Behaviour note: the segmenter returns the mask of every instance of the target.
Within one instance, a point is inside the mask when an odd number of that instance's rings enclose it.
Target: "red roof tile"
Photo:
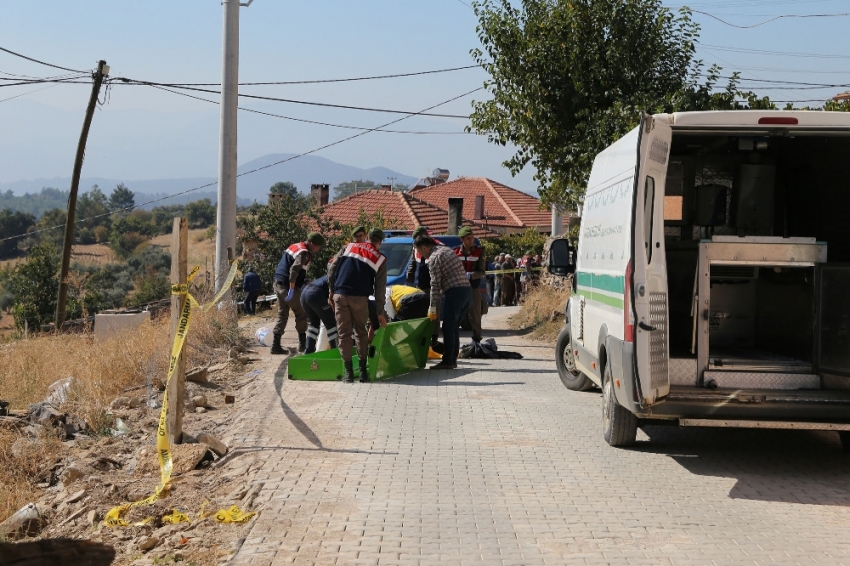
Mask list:
[[[419,225],[427,226],[435,234],[445,233],[448,227],[448,213],[446,209],[424,201],[406,193],[384,190],[366,190],[330,203],[323,208],[322,215],[326,218],[331,218],[343,224],[355,224],[362,211],[370,215],[380,211],[386,220],[397,222],[400,229],[412,230]],[[488,229],[481,223],[472,220],[465,214],[463,224],[476,227],[476,236],[486,238],[500,236],[497,232]]]
[[[464,177],[445,183],[424,187],[415,187],[409,191],[409,195],[427,202],[440,208],[447,208],[449,197],[459,197],[464,199],[464,217],[473,215],[475,196],[484,195],[484,224],[508,228],[551,227],[551,215],[549,211],[539,209],[540,202],[537,198],[507,186],[483,177]]]

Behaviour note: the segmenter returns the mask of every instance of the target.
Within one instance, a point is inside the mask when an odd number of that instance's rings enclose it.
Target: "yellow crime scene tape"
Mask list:
[[[541,271],[545,268],[541,267],[535,267],[530,269],[522,268],[516,268],[504,270],[488,270],[484,273],[488,275],[494,274],[515,273],[521,273],[529,271]]]
[[[201,305],[189,292],[189,284],[199,272],[201,266],[195,266],[187,278],[187,284],[172,284],[172,295],[185,296],[182,307],[176,335],[173,342],[161,412],[158,426],[156,443],[161,475],[160,480],[153,494],[139,501],[128,503],[112,508],[104,517],[104,525],[111,527],[131,525],[121,517],[125,511],[133,507],[150,504],[163,497],[170,487],[173,464],[167,428],[168,386],[175,370],[189,330],[192,308],[199,308],[205,313],[219,302],[230,289],[237,271],[237,263],[233,262],[227,277],[217,295],[208,303]],[[223,523],[244,522],[250,519],[256,513],[245,513],[234,506],[227,510],[219,510],[215,515],[215,520]],[[175,509],[172,513],[161,518],[165,523],[191,522],[190,518],[184,513]],[[152,521],[154,517],[149,517],[132,525],[140,526]],[[198,518],[204,519],[205,501]]]

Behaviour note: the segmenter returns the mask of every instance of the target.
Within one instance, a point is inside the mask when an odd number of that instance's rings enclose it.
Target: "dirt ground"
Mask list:
[[[218,357],[208,369],[208,381],[204,383],[187,382],[183,425],[184,443],[173,447],[174,469],[168,494],[154,503],[130,508],[122,516],[131,526],[105,527],[104,517],[114,507],[146,498],[153,493],[161,477],[155,442],[163,395],[154,384],[149,388],[141,386],[125,392],[127,401],[116,402],[112,413],[127,427],[104,437],[81,434],[62,442],[61,457],[39,485],[42,495],[35,503],[47,525],[38,537],[86,539],[113,545],[117,553],[116,566],[180,563],[198,566],[224,564],[238,547],[253,518],[244,523],[222,523],[215,520],[216,512],[236,506],[244,512],[258,511],[253,502],[260,489],[251,484],[251,459],[239,458],[238,439],[233,439],[231,431],[240,418],[240,408],[250,396],[257,380],[272,379],[272,373],[252,350],[239,349]],[[218,455],[196,439],[202,433],[209,433],[227,445],[227,454]],[[186,520],[173,524],[167,522],[174,509],[186,515]],[[22,443],[39,441],[22,434],[11,448],[12,452]],[[257,318],[243,319],[239,327],[255,327]],[[203,409],[197,408],[193,397]],[[116,419],[116,429],[122,428]]]

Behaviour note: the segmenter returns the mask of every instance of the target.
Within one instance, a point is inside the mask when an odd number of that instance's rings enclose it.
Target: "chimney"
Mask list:
[[[561,235],[563,232],[563,217],[559,206],[552,203],[551,208],[551,223],[550,236],[555,237]]]
[[[462,223],[463,203],[464,198],[450,197],[448,200],[448,226],[447,233],[450,235],[456,235]]]
[[[476,195],[475,198],[474,216],[474,220],[482,220],[484,217],[484,195]]]
[[[388,184],[382,184],[380,188],[385,191],[392,191],[392,185]]]
[[[311,196],[316,206],[322,207],[327,205],[329,201],[329,184],[311,184]]]

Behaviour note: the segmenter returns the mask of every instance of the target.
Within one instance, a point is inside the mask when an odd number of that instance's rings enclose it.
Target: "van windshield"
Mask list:
[[[387,257],[387,276],[392,277],[401,275],[407,267],[408,261],[411,256],[412,250],[412,244],[408,243],[386,243],[381,245],[380,251]]]

